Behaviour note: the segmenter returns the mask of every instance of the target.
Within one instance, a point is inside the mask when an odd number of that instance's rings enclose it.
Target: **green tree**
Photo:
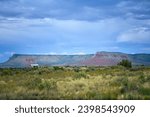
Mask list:
[[[132,65],[131,61],[127,60],[123,60],[117,64],[123,66],[127,68],[131,68],[132,66]]]

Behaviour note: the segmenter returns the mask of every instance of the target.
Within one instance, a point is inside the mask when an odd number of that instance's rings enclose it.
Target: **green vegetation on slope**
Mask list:
[[[120,66],[115,66],[113,67],[50,67],[30,68],[14,69],[10,68],[4,69],[0,69],[0,99],[150,99],[150,68],[148,67],[127,68]]]

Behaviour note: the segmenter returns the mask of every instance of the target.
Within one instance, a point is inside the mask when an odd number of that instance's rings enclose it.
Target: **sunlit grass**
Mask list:
[[[125,68],[121,66],[114,66],[112,67],[48,67],[30,68],[14,69],[10,68],[4,69],[0,69],[0,99],[150,99],[150,67],[143,67]]]

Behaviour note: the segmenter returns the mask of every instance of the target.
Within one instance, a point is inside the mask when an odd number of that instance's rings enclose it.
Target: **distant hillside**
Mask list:
[[[9,60],[5,62],[0,64],[0,67],[30,67],[32,63],[33,64],[39,64],[39,66],[110,66],[117,65],[121,60],[126,59],[130,60],[133,64],[134,65],[150,65],[150,54],[128,54],[116,52],[97,52],[96,54],[78,55],[34,55],[18,54],[14,54]]]

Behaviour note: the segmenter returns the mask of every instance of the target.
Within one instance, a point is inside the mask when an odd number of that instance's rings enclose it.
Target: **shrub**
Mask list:
[[[83,78],[88,78],[88,75],[84,72],[77,72],[74,77],[77,79],[80,78],[78,79]]]
[[[139,76],[139,80],[142,84],[143,83],[146,81],[144,74],[143,74]]]
[[[60,70],[64,70],[64,68],[63,67],[55,66],[53,68],[55,71]]]
[[[141,87],[139,91],[139,93],[143,95],[147,95],[150,96],[150,88],[147,88]]]
[[[41,90],[45,89],[46,90],[53,90],[51,89],[55,90],[57,86],[56,82],[57,83],[56,81],[51,79],[52,80],[43,80],[39,85],[39,89]]]
[[[75,72],[80,72],[80,68],[76,67],[74,69]]]
[[[131,68],[132,66],[132,65],[131,61],[127,60],[123,60],[117,64],[123,66],[127,68]]]

